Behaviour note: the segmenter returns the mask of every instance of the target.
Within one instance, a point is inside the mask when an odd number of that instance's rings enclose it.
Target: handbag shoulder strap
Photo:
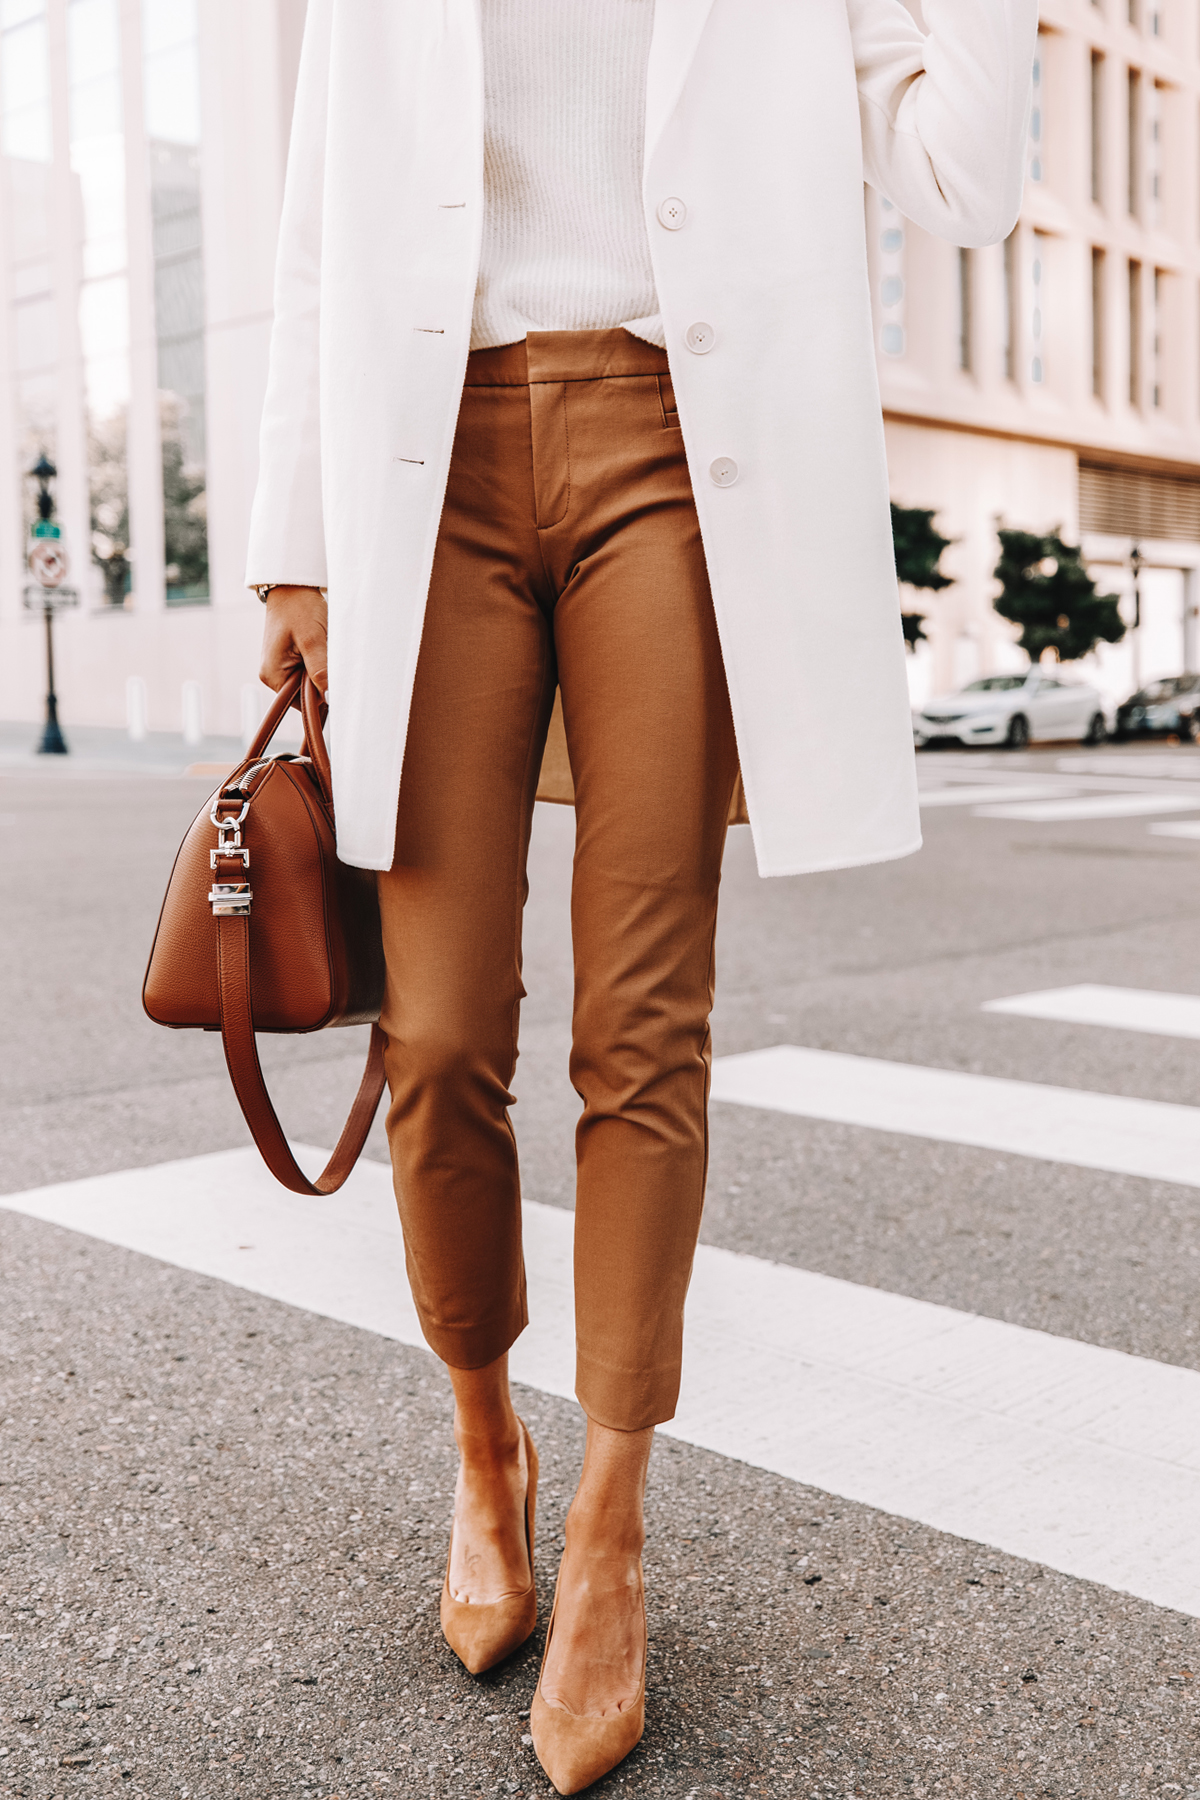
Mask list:
[[[243,914],[217,918],[218,984],[222,1041],[232,1086],[258,1149],[276,1179],[293,1192],[309,1195],[328,1195],[343,1186],[365,1144],[385,1083],[384,1052],[387,1040],[378,1024],[372,1026],[368,1056],[361,1084],[338,1142],[323,1173],[312,1183],[297,1165],[267,1091],[258,1056],[251,1004],[249,917]]]

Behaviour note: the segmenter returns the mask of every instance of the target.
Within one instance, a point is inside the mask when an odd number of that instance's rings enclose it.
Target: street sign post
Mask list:
[[[57,472],[44,453],[29,474],[39,483],[37,498],[38,516],[31,529],[27,564],[38,585],[25,587],[23,599],[27,610],[42,610],[45,629],[47,673],[46,719],[38,750],[42,754],[68,754],[68,748],[58,721],[54,673],[53,618],[56,608],[78,604],[78,591],[61,585],[69,571],[69,560],[62,539],[62,529],[53,519],[54,503],[49,486]]]

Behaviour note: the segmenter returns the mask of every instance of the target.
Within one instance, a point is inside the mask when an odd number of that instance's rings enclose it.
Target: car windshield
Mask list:
[[[1163,701],[1173,697],[1176,691],[1176,682],[1174,678],[1165,678],[1149,684],[1135,697],[1144,703],[1154,703]]]
[[[1023,675],[1001,675],[982,678],[970,683],[961,691],[965,693],[1004,691],[1019,689],[1024,687],[1027,677]]]

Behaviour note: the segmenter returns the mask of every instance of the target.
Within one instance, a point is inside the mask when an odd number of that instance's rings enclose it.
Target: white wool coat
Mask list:
[[[760,874],[783,875],[897,858],[919,847],[919,821],[867,272],[863,179],[920,227],[964,246],[1002,240],[1019,215],[1037,0],[924,0],[925,32],[898,0],[656,0],[647,94],[643,200],[659,301],[713,595]],[[339,855],[359,867],[389,868],[411,692],[470,339],[483,213],[483,90],[479,0],[309,0],[280,235],[276,307],[246,579],[326,586]],[[692,354],[684,335],[699,320],[716,330],[710,354]],[[669,196],[687,206],[683,228],[665,229],[656,209]],[[733,462],[732,486],[712,477]]]

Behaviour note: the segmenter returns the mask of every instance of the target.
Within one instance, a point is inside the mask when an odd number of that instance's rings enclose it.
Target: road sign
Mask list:
[[[61,541],[45,536],[39,536],[34,540],[28,555],[28,567],[35,580],[45,589],[56,589],[60,586],[69,570],[69,559]]]
[[[28,585],[23,589],[23,602],[26,609],[33,610],[77,605],[80,597],[77,589],[66,587],[50,588]]]

